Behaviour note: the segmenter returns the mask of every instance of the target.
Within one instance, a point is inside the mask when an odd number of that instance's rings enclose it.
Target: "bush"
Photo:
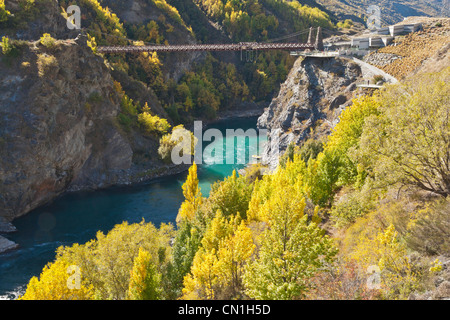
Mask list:
[[[49,70],[57,66],[59,64],[58,63],[55,57],[51,55],[45,54],[39,54],[38,57],[37,63],[39,76],[42,77],[49,72]]]
[[[450,255],[450,200],[444,200],[425,210],[420,218],[415,222],[409,235],[407,238],[407,242],[409,247],[417,251],[430,255]]]
[[[0,23],[5,22],[6,22],[10,13],[7,9],[6,11],[4,0],[0,0]]]
[[[49,49],[54,48],[56,43],[56,39],[52,38],[50,34],[46,33],[44,33],[42,37],[40,39],[40,43],[44,46]]]
[[[197,139],[191,131],[185,129],[183,125],[178,126],[173,128],[172,133],[164,135],[160,140],[160,146],[158,150],[158,153],[162,160],[170,163],[172,151],[176,145],[180,145],[180,156],[183,156],[185,150],[189,149],[189,145],[186,145],[186,143],[190,143],[190,149],[189,154],[194,155],[195,150],[195,146],[197,143]]]
[[[156,133],[162,135],[166,134],[171,127],[167,120],[159,117],[155,115],[151,115],[150,110],[146,102],[142,112],[138,116],[138,122],[144,130],[148,133]]]
[[[3,38],[2,36],[2,41],[0,45],[2,47],[2,51],[3,55],[8,55],[12,52],[13,48],[12,44],[10,43],[10,39],[8,37],[4,36]]]
[[[337,23],[337,27],[341,29],[350,29],[354,25],[352,20],[348,19],[344,20],[346,21],[341,21]]]
[[[384,82],[384,77],[381,75],[375,75],[373,78],[373,82],[376,84],[381,81]]]
[[[364,188],[360,191],[355,191],[348,193],[338,202],[332,207],[330,214],[337,227],[341,227],[346,226],[354,222],[357,218],[362,216],[375,206],[371,198],[371,193],[368,188]]]

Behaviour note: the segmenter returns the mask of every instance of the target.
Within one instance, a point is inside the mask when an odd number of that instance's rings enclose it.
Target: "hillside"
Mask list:
[[[2,156],[1,187],[3,191],[1,215],[11,219],[21,215],[69,190],[96,189],[118,184],[128,184],[183,169],[170,167],[161,160],[158,151],[162,137],[170,132],[171,127],[180,124],[190,124],[195,119],[215,119],[221,112],[246,108],[259,108],[270,100],[286,77],[294,60],[285,52],[260,53],[254,63],[241,62],[237,54],[183,53],[179,54],[99,55],[94,52],[99,45],[142,45],[146,43],[169,44],[212,42],[263,41],[315,25],[332,28],[331,17],[313,1],[307,0],[303,4],[271,0],[235,2],[175,0],[129,0],[125,1],[105,0],[84,0],[77,2],[82,12],[81,23],[85,36],[79,36],[79,31],[66,28],[65,9],[74,1],[64,0],[12,0],[0,3],[0,37],[2,41],[2,53],[0,57],[2,99],[4,106],[0,112],[2,146],[11,151],[8,157]],[[31,127],[26,134],[20,124],[24,114],[29,117]],[[70,148],[62,137],[75,137],[79,143]],[[107,155],[112,152],[122,154],[123,158],[113,160]],[[84,60],[85,67],[78,71],[78,59]],[[20,158],[34,161],[13,165]],[[37,134],[41,127],[50,130],[45,134]],[[11,139],[15,135],[21,135],[24,139]],[[76,91],[80,97],[74,105]],[[14,86],[18,86],[15,93],[10,92]],[[43,101],[51,104],[48,110]],[[20,84],[34,82],[34,86]],[[50,150],[53,145],[58,151]]]
[[[449,65],[450,19],[446,18],[424,18],[412,17],[404,21],[404,23],[413,23],[418,22],[423,24],[423,31],[397,38],[394,43],[386,47],[380,49],[366,56],[365,60],[397,78],[400,79],[422,72],[437,72]],[[385,57],[386,59],[379,59]]]
[[[357,22],[364,23],[369,15],[367,11],[370,5],[378,5],[381,10],[381,21],[383,25],[391,25],[400,22],[406,17],[410,16],[449,17],[450,13],[449,3],[445,0],[398,0],[394,1],[384,0],[375,2],[364,0],[349,0],[345,1],[337,0],[317,0],[317,2],[336,14],[340,20],[350,19]]]

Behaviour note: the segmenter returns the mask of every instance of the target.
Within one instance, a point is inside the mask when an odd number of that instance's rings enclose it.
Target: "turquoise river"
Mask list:
[[[158,226],[162,223],[174,223],[178,210],[183,200],[182,185],[187,177],[187,172],[176,175],[165,177],[132,187],[120,187],[90,192],[83,192],[67,194],[59,198],[50,204],[35,210],[13,222],[18,231],[6,236],[11,240],[17,243],[20,247],[16,250],[0,255],[0,298],[7,299],[15,298],[19,294],[23,292],[31,276],[39,275],[46,263],[54,260],[56,248],[63,245],[70,245],[74,243],[84,243],[95,237],[98,230],[106,233],[116,225],[123,222],[136,223],[142,221],[151,222]],[[245,139],[245,143],[239,143],[237,139],[233,150],[226,150],[227,139],[225,135],[226,129],[256,129],[256,118],[243,118],[222,121],[209,126],[220,130],[225,138],[209,142],[203,142],[203,147],[223,143],[225,155],[232,151],[236,157],[246,152],[246,163],[253,155],[258,153],[258,143],[256,138]],[[198,174],[203,197],[209,194],[211,184],[228,176],[235,170],[243,168],[245,164],[213,164],[204,155],[204,163],[198,166]]]

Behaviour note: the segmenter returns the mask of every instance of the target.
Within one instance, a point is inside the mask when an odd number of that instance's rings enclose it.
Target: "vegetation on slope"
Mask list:
[[[405,77],[413,73],[422,66],[423,62],[437,53],[447,44],[450,36],[450,21],[447,19],[443,19],[441,23],[440,21],[435,22],[431,25],[425,26],[423,31],[410,34],[399,40],[394,45],[388,46],[377,51],[381,53],[393,54],[402,58],[384,66],[379,66],[381,69],[394,76],[400,79]]]
[[[180,210],[176,229],[163,224],[158,230],[151,224],[119,225],[107,235],[99,233],[96,239],[86,244],[60,248],[55,262],[49,264],[40,278],[31,280],[23,298],[48,297],[51,290],[58,290],[59,284],[67,280],[67,274],[56,272],[63,263],[78,265],[82,271],[82,285],[72,298],[113,298],[210,299],[406,299],[412,295],[434,289],[433,279],[438,275],[448,281],[450,276],[443,266],[444,259],[450,257],[448,238],[450,231],[448,220],[450,125],[448,84],[450,72],[449,68],[440,73],[423,75],[413,81],[391,86],[372,96],[359,98],[342,115],[339,123],[322,148],[311,142],[300,148],[290,148],[282,164],[274,173],[255,180],[235,174],[214,185],[208,198],[202,197],[198,184],[196,164],[192,166],[183,190],[186,199]],[[435,299],[448,294],[445,280],[441,288],[432,295]],[[372,271],[376,273],[377,281],[373,281]],[[54,297],[68,298],[63,293]],[[137,293],[134,288],[146,288]],[[168,240],[174,236],[173,244]]]

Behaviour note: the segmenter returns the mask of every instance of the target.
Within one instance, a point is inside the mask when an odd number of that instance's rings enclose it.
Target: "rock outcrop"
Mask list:
[[[26,40],[37,40],[45,33],[49,33],[54,37],[60,39],[74,38],[77,34],[77,30],[69,30],[66,26],[66,21],[60,12],[60,6],[58,0],[36,0],[30,5],[24,4],[24,1],[18,0],[9,0],[5,2],[6,9],[14,15],[19,15],[27,22],[7,28],[0,30],[0,37],[6,35],[13,39]],[[31,7],[27,10],[23,9],[27,7]],[[26,15],[22,12],[27,11]]]
[[[76,41],[59,41],[55,48],[48,49],[37,43],[26,44],[20,47],[21,56],[0,62],[0,72],[2,76],[0,80],[0,147],[2,155],[0,159],[0,215],[9,220],[19,216],[55,198],[74,184],[88,188],[95,188],[115,184],[125,177],[132,164],[133,152],[129,143],[118,130],[115,119],[120,109],[120,99],[113,87],[113,81],[109,71],[102,58],[94,55],[84,39],[80,38]]]
[[[286,81],[282,86],[279,94],[265,111],[258,121],[259,129],[269,129],[269,141],[279,141],[278,145],[269,142],[264,150],[262,162],[268,164],[271,169],[277,168],[278,161],[276,149],[278,147],[281,155],[291,142],[300,145],[309,137],[329,134],[332,128],[336,125],[339,115],[345,107],[350,105],[358,81],[362,78],[361,68],[351,60],[339,58],[333,59],[305,58],[299,58],[295,63]]]
[[[0,237],[0,253],[3,253],[12,250],[16,249],[19,246],[14,242],[9,240],[1,236]]]

